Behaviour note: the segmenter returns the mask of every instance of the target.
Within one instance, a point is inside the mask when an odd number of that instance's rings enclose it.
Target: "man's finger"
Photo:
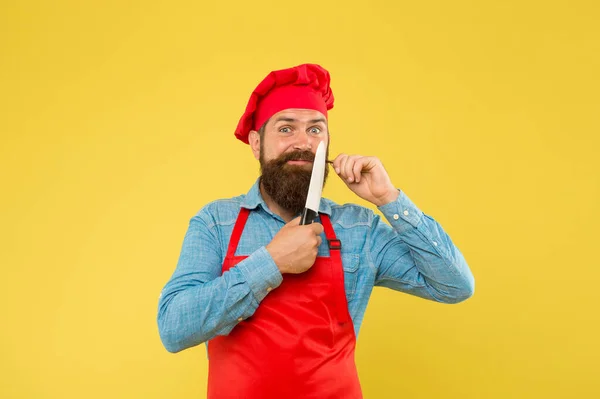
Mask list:
[[[310,224],[311,228],[316,235],[321,235],[319,234],[323,233],[324,229],[322,225],[323,224],[317,223],[315,221],[315,223]]]
[[[358,159],[357,159],[353,166],[352,174],[353,174],[355,182],[358,183],[360,182],[361,174],[365,160],[364,158],[360,158]]]
[[[339,173],[341,169],[340,169],[342,158],[346,156],[346,155],[342,153],[338,155],[337,155],[333,162],[333,167],[336,172],[336,174],[340,174]]]
[[[353,168],[356,162],[356,160],[360,157],[357,155],[353,155],[348,158],[348,160],[344,166],[344,177],[346,178],[347,182],[351,183],[355,181],[355,177],[353,172]]]
[[[346,180],[347,177],[345,172],[346,164],[348,161],[349,158],[346,154],[340,161],[339,172],[340,170],[339,176],[344,180]]]

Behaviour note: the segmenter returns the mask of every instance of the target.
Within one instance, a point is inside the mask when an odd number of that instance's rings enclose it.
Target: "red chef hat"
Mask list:
[[[327,70],[316,64],[304,64],[290,68],[271,72],[256,88],[251,95],[245,111],[241,118],[235,131],[235,136],[248,145],[248,137],[251,130],[257,131],[269,118],[278,112],[291,108],[312,109],[320,112],[327,117],[327,111],[333,107],[334,97],[330,87],[330,76]]]

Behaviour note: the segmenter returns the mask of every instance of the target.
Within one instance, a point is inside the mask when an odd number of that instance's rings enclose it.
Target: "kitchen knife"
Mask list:
[[[313,167],[309,187],[306,205],[301,218],[300,225],[312,224],[319,211],[319,206],[321,198],[326,164],[326,154],[324,141],[319,143],[313,163]]]

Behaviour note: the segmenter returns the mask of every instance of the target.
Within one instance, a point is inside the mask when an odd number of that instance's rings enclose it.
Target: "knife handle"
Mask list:
[[[305,225],[312,224],[315,219],[317,216],[317,212],[309,208],[305,208],[301,217],[300,224],[301,225]]]

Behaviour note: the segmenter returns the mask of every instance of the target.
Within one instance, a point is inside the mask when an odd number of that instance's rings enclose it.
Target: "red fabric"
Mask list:
[[[339,249],[330,249],[330,257],[317,257],[314,265],[307,271],[298,275],[286,274],[281,285],[267,294],[251,317],[238,323],[228,335],[215,337],[208,342],[209,362],[208,399],[226,399],[233,398],[256,399],[361,399],[362,395],[354,358],[356,340],[345,294],[343,268]],[[232,234],[227,255],[222,267],[224,273],[248,256],[234,256],[250,210],[242,208]],[[332,240],[336,238],[328,216],[320,214],[327,239]]]
[[[327,118],[327,111],[333,107],[334,97],[330,87],[330,76],[327,70],[316,64],[304,64],[290,68],[271,72],[255,89],[251,95],[245,111],[241,118],[235,131],[235,137],[248,144],[248,135],[251,130],[257,130],[272,116],[278,112],[291,108],[313,109],[320,112]]]

